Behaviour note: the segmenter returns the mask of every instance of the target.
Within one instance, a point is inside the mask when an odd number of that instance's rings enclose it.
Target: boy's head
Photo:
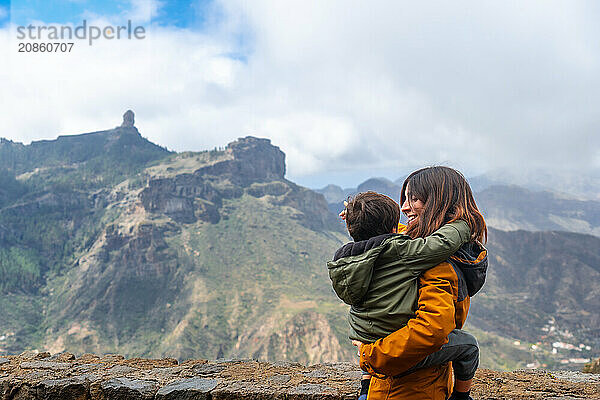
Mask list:
[[[348,198],[346,209],[345,218],[348,230],[352,238],[356,241],[366,240],[372,237],[393,232],[397,229],[400,217],[400,208],[398,204],[389,197],[369,190],[368,192],[360,193],[353,198]]]

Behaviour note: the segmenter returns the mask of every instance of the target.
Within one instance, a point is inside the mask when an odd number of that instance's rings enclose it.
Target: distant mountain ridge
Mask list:
[[[589,234],[600,236],[600,201],[569,198],[561,194],[549,191],[534,191],[514,185],[501,184],[482,177],[477,177],[469,180],[473,187],[475,199],[487,222],[490,226],[503,230],[516,230],[543,231],[558,230]],[[342,189],[338,186],[332,184],[320,189],[315,190],[326,197],[330,211],[336,215],[343,209],[343,200],[354,194],[371,190],[387,195],[399,202],[401,186],[405,178],[399,179],[393,182],[384,178],[371,178],[354,188]]]
[[[0,355],[34,348],[69,352],[123,353],[130,356],[193,358],[252,357],[271,360],[282,359],[311,363],[354,359],[354,350],[347,339],[346,306],[334,296],[324,264],[348,238],[338,217],[330,211],[324,196],[285,179],[285,154],[268,140],[245,136],[227,145],[224,149],[199,152],[171,153],[144,140],[133,126],[125,124],[117,129],[73,137],[75,152],[84,149],[89,158],[67,153],[62,163],[58,153],[69,150],[64,141],[47,141],[48,153],[37,161],[17,162],[4,177],[0,189]],[[531,363],[576,367],[569,359],[597,356],[595,308],[599,306],[597,268],[598,237],[560,232],[503,232],[490,228],[490,276],[482,294],[474,299],[469,328],[477,329],[483,351],[483,365],[499,368],[523,367]],[[363,186],[395,191],[397,182],[372,180]],[[553,341],[566,345],[553,353]],[[539,352],[529,346],[539,342]]]
[[[566,168],[563,170],[556,170],[534,169],[527,171],[516,171],[494,170],[476,178],[482,182],[487,184],[483,188],[499,184],[506,185],[515,185],[527,188],[533,192],[548,191],[555,193],[561,197],[579,200],[589,200],[600,201],[600,167],[591,165],[584,169],[574,171]]]
[[[316,192],[324,195],[328,203],[330,211],[336,215],[338,215],[343,208],[343,201],[347,199],[348,197],[361,192],[374,191],[387,195],[396,201],[399,201],[399,197],[403,180],[398,183],[398,181],[393,182],[385,178],[378,177],[374,178],[371,178],[361,183],[355,188],[348,188],[342,189],[341,187],[334,184],[330,184],[320,189],[312,189]]]
[[[486,218],[488,224],[503,230],[516,230],[520,229],[534,231],[545,231],[558,230],[591,234],[600,237],[600,201],[569,199],[548,191],[536,192],[512,185],[514,186],[491,186],[476,194],[476,200]]]

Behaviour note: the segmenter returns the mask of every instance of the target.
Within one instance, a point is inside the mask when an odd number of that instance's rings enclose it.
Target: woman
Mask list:
[[[463,293],[464,280],[449,262],[443,262],[421,275],[418,303],[414,318],[403,328],[371,344],[362,344],[359,351],[361,368],[372,375],[368,399],[447,399],[452,392],[451,370],[449,364],[417,370],[406,375],[401,375],[426,356],[438,350],[446,343],[448,334],[455,328],[461,328],[466,319],[469,307],[469,297]],[[414,238],[427,236],[446,223],[459,219],[465,220],[471,229],[472,251],[482,253],[474,257],[485,257],[485,249],[476,244],[487,241],[487,231],[485,222],[474,201],[471,189],[464,177],[456,170],[446,167],[427,167],[414,172],[404,181],[401,196],[402,211],[408,218],[408,225],[404,233]]]

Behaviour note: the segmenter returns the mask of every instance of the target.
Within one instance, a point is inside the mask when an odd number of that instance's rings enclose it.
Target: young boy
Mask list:
[[[418,280],[421,273],[446,260],[470,240],[470,229],[464,221],[458,221],[445,225],[428,237],[415,239],[396,233],[399,227],[400,209],[397,203],[387,196],[373,192],[359,194],[348,202],[344,216],[348,230],[354,241],[345,245],[336,252],[333,261],[328,262],[329,273],[335,291],[342,300],[352,306],[349,313],[350,339],[366,343],[371,343],[400,329],[413,317],[418,297]],[[439,365],[452,361],[455,375],[455,390],[450,399],[468,399],[473,376],[478,366],[479,351],[476,339],[465,331],[454,329],[448,337],[449,342],[437,352],[429,355],[424,354],[423,360],[401,375],[406,375],[417,369]],[[364,374],[361,383],[361,394],[359,399],[366,399],[371,376]],[[464,274],[455,268],[464,285]]]

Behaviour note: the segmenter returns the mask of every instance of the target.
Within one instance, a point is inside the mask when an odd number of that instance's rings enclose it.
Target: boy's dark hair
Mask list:
[[[366,240],[379,235],[391,233],[398,225],[400,217],[400,208],[398,204],[389,197],[372,191],[357,194],[354,198],[349,197],[347,203],[345,219],[347,226],[349,232],[354,241],[359,241]]]

